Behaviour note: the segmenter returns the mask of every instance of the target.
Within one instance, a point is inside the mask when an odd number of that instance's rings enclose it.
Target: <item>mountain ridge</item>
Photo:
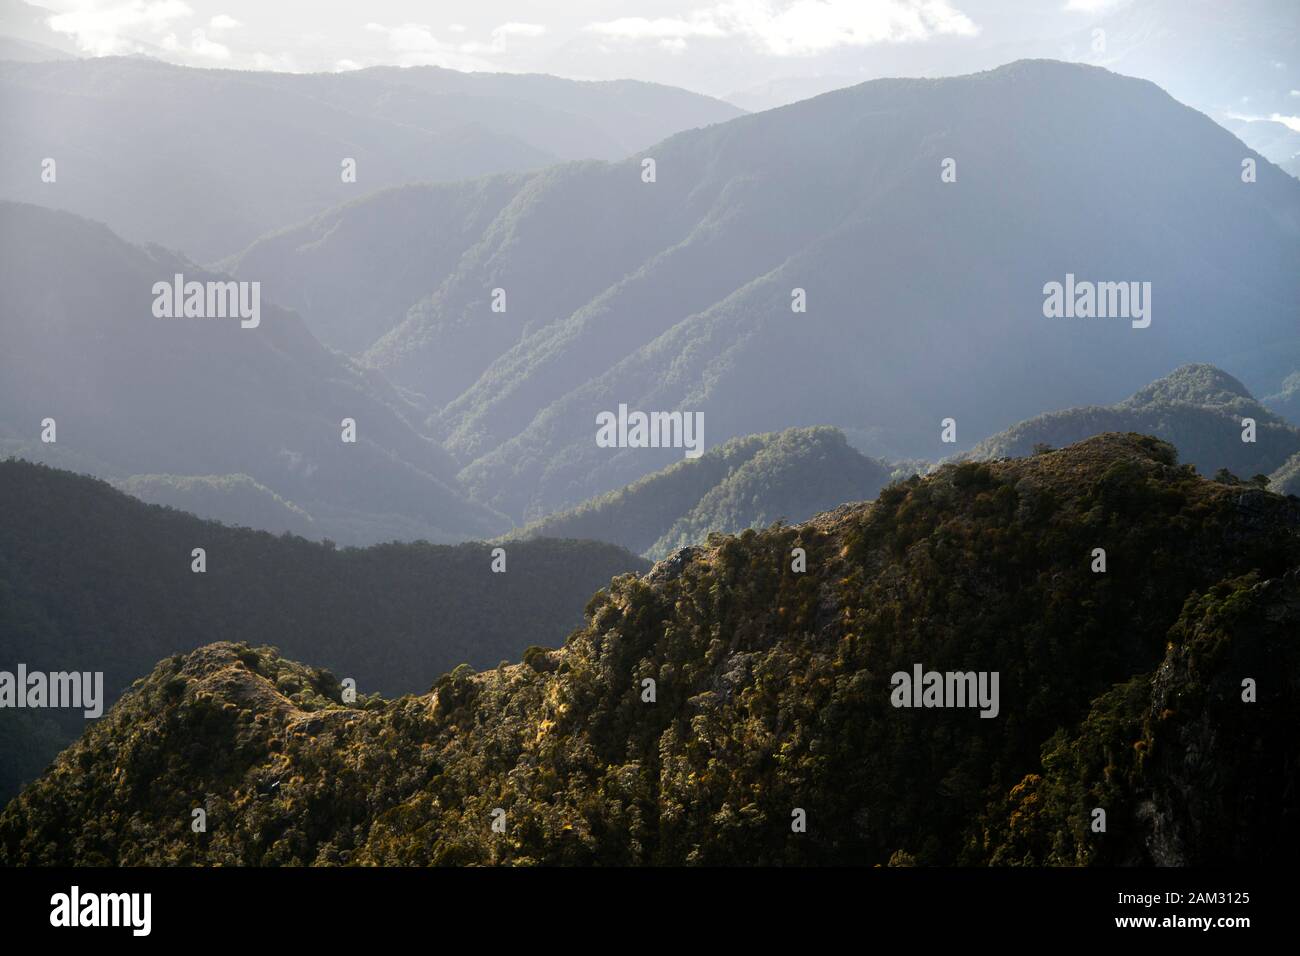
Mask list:
[[[1023,60],[985,73],[931,80],[879,80],[672,137],[621,162],[572,163],[531,174],[449,272],[430,275],[409,309],[391,302],[383,322],[399,321],[364,352],[398,386],[423,395],[428,429],[456,459],[472,495],[521,524],[622,486],[670,463],[666,453],[602,453],[585,423],[621,403],[640,408],[705,412],[712,443],[756,433],[825,424],[879,437],[872,454],[933,459],[944,453],[937,422],[961,409],[960,445],[1056,404],[1091,404],[1192,360],[1230,365],[1264,395],[1299,365],[1289,305],[1300,293],[1291,261],[1300,245],[1300,183],[1263,161],[1255,184],[1242,183],[1240,161],[1253,153],[1209,118],[1178,103],[1153,84],[1077,64]],[[1151,282],[1159,315],[1149,329],[1131,330],[1127,321],[1044,319],[1042,287],[1067,276]],[[309,289],[329,270],[303,255],[284,273]],[[357,228],[350,245],[386,248],[406,240]],[[942,160],[956,156],[960,173],[953,184],[940,181]],[[806,289],[807,313],[790,311],[795,288]],[[642,160],[655,159],[656,182],[641,182]],[[987,224],[1010,219],[1022,228],[988,234]],[[504,313],[489,308],[495,288],[509,297]],[[1077,216],[1077,229],[1060,230],[1059,211]],[[952,282],[927,281],[939,262]]]
[[[649,563],[612,544],[549,539],[507,544],[505,573],[492,573],[493,547],[483,542],[436,546],[424,541],[353,548],[225,525],[160,505],[147,504],[92,477],[10,458],[0,465],[0,661],[25,663],[32,671],[102,671],[108,703],[159,658],[232,636],[277,645],[355,680],[361,694],[412,692],[461,662],[484,668],[520,654],[529,644],[561,640],[581,619],[581,608],[591,593],[620,573],[645,570]],[[0,793],[40,771],[57,751],[34,746],[28,762],[13,768],[0,759]],[[13,725],[23,714],[3,708],[4,738],[19,752],[43,728]],[[84,724],[80,712],[35,711],[31,718],[56,723],[63,743]],[[195,548],[204,550],[205,571],[193,572]]]
[[[0,861],[13,864],[186,865],[652,864],[1080,865],[1280,863],[1297,835],[1286,797],[1296,778],[1294,725],[1300,676],[1294,624],[1300,617],[1300,502],[1195,476],[1165,443],[1139,435],[1105,435],[1031,459],[952,465],[889,489],[873,504],[841,507],[801,526],[744,532],[662,562],[643,578],[623,576],[589,602],[586,622],[558,651],[531,647],[521,663],[480,674],[458,667],[421,696],[342,704],[337,679],[263,649],[222,642],[164,661],[0,815]],[[1001,672],[1001,708],[993,721],[961,708],[916,712],[891,705],[890,672],[929,668]],[[1205,809],[1238,821],[1228,835],[1197,823]],[[1260,674],[1260,702],[1242,704],[1241,673]],[[1107,832],[1090,832],[1090,807],[1106,807]],[[807,573],[790,571],[791,547],[807,549]],[[1109,573],[1090,570],[1098,543],[1109,550]],[[206,832],[189,830],[192,807],[207,808]],[[1188,774],[1201,781],[1187,802]]]

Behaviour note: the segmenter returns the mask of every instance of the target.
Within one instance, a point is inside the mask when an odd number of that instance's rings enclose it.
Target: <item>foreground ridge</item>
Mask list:
[[[1144,436],[1108,434],[1029,458],[953,465],[884,489],[875,503],[844,506],[798,526],[747,532],[676,553],[644,576],[624,575],[588,603],[586,623],[558,651],[530,647],[520,663],[477,674],[461,666],[422,695],[344,704],[340,684],[326,672],[282,659],[275,650],[221,642],[163,661],[0,815],[0,862],[11,864],[767,864],[1080,864],[1280,862],[1296,843],[1298,655],[1300,503],[1243,483],[1209,481],[1177,463],[1171,445]],[[940,674],[997,674],[1001,705],[992,719],[945,699],[916,708],[896,706],[895,676],[918,667]]]

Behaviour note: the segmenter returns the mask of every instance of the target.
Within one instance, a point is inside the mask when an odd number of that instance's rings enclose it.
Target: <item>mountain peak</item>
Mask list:
[[[1254,397],[1240,381],[1213,365],[1202,363],[1193,363],[1181,366],[1169,374],[1152,382],[1132,395],[1124,404],[1133,405],[1146,405],[1155,402],[1176,402],[1200,405],[1229,405],[1241,400],[1255,401]]]

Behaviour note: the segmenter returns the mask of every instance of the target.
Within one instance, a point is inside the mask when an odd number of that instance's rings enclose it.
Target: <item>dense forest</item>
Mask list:
[[[309,514],[246,474],[203,476],[157,475],[138,475],[112,482],[115,487],[147,503],[162,505],[227,524],[246,526],[278,534],[287,533],[310,538],[320,538],[319,530]]]
[[[581,622],[581,608],[591,593],[622,572],[645,570],[648,563],[613,544],[539,539],[506,545],[505,573],[492,573],[491,545],[434,545],[422,542],[351,548],[223,525],[160,506],[144,504],[95,479],[13,459],[0,464],[0,667],[24,663],[33,671],[103,671],[109,701],[164,657],[222,639],[271,644],[356,681],[359,692],[393,694],[422,690],[440,674],[464,662],[480,668],[516,658],[532,643],[558,643]],[[19,781],[32,779],[84,724],[80,712],[32,711],[0,710],[5,747],[0,749],[0,796],[12,795]],[[206,571],[192,571],[194,548],[205,550]]]
[[[249,644],[225,641],[165,659],[0,815],[0,863],[393,864],[933,864],[1290,863],[1297,837],[1300,597],[1300,502],[1241,481],[1204,479],[1158,439],[1110,434],[1020,460],[954,463],[885,488],[875,503],[844,506],[804,524],[724,536],[673,555],[643,576],[622,575],[588,602],[585,623],[560,649],[528,648],[520,663],[482,671],[457,666],[420,695],[344,705],[336,676]],[[964,708],[900,709],[891,705],[891,675],[920,665],[938,671],[998,672],[1002,699],[995,719]],[[1090,827],[1096,808],[1108,815],[1104,833]],[[206,811],[206,830],[192,829],[193,810]],[[1245,679],[1257,682],[1257,699],[1245,700]]]
[[[508,536],[512,538],[553,537],[590,539],[613,542],[657,560],[680,548],[702,543],[711,532],[733,533],[782,521],[797,522],[846,502],[872,499],[891,477],[889,467],[854,450],[839,429],[823,426],[735,438],[694,459],[682,460],[616,491],[599,496],[574,509],[546,517]]]

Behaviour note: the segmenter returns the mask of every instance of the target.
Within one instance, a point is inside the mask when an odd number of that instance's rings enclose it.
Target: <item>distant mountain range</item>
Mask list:
[[[1232,135],[1149,84],[1085,66],[1035,60],[963,78],[874,82],[677,136],[620,163],[571,163],[526,176],[446,187],[410,186],[364,199],[255,245],[227,265],[238,277],[263,279],[271,297],[302,312],[304,321],[388,376],[428,410],[426,427],[450,451],[473,498],[524,522],[621,487],[674,461],[672,451],[600,449],[593,440],[596,414],[619,407],[704,412],[709,447],[743,435],[821,424],[874,436],[871,455],[936,458],[951,450],[940,442],[942,419],[954,417],[961,447],[1051,406],[1095,404],[1194,360],[1229,366],[1263,394],[1300,366],[1294,305],[1300,292],[1300,183],[1245,148]],[[1127,319],[1044,318],[1044,285],[1071,276],[1090,282],[1151,282],[1153,321],[1136,330]],[[357,262],[378,296],[362,309],[342,287],[341,265]],[[1249,155],[1259,163],[1258,182],[1243,183],[1241,161]],[[941,181],[943,159],[956,160],[956,182]],[[791,311],[795,289],[806,290],[807,313]],[[655,160],[655,182],[642,181],[645,158]]]
[[[458,180],[502,171],[537,169],[566,159],[618,159],[678,131],[730,119],[743,112],[732,105],[678,89],[635,81],[577,82],[548,76],[465,73],[433,67],[384,67],[334,74],[300,74],[185,68],[142,57],[97,58],[0,64],[0,199],[41,203],[102,221],[133,242],[157,242],[206,264],[238,252],[260,236],[384,187],[418,181]],[[43,159],[56,160],[56,182],[42,181]],[[355,182],[344,182],[342,163],[355,159]]]
[[[966,456],[976,460],[1030,455],[1036,446],[1061,447],[1104,432],[1125,431],[1158,436],[1177,448],[1181,462],[1195,465],[1203,475],[1213,475],[1222,467],[1241,478],[1271,474],[1290,457],[1300,452],[1300,428],[1281,418],[1251,396],[1248,390],[1236,379],[1211,365],[1187,365],[1143,388],[1124,401],[1114,405],[1081,407],[1039,415],[978,443]],[[1243,441],[1244,419],[1254,420],[1254,442]]]
[[[360,694],[424,692],[438,676],[463,662],[481,668],[519,657],[530,644],[558,644],[579,623],[584,602],[617,575],[647,570],[649,564],[615,545],[551,540],[508,543],[503,573],[493,573],[491,547],[480,543],[447,547],[418,542],[352,550],[208,522],[178,511],[142,503],[94,479],[12,459],[0,463],[0,671],[24,663],[30,671],[103,671],[108,704],[159,660],[217,640],[237,639],[274,645],[355,681]],[[0,708],[0,801],[36,775],[85,724],[80,711],[22,711]],[[206,571],[192,571],[194,548],[205,550]]]
[[[1292,811],[1300,764],[1295,726],[1300,717],[1300,501],[1206,479],[1175,463],[1173,449],[1151,437],[1108,435],[1025,460],[954,464],[887,490],[874,504],[842,507],[807,524],[727,537],[614,583],[588,603],[586,623],[558,650],[530,647],[519,663],[479,673],[460,666],[418,697],[345,701],[338,675],[287,660],[274,650],[226,640],[164,659],[0,814],[0,864],[9,865],[655,865],[1288,865],[1300,834]],[[411,567],[412,548],[327,555],[321,547],[296,544],[265,567],[231,567],[243,584],[226,593],[245,599],[319,561],[349,572],[305,591],[328,602],[319,615],[386,612],[389,604],[365,589],[386,580],[380,568],[402,572],[406,601],[445,576]],[[48,551],[114,567],[96,545],[123,540],[135,524],[84,527],[45,497],[20,504],[47,541],[51,516],[63,525]],[[215,587],[169,556],[212,527],[158,513],[184,530],[155,558],[175,571],[156,596],[188,602]],[[909,694],[897,682],[923,668],[940,676],[938,701]],[[491,590],[493,575],[477,574],[458,587]],[[193,808],[206,809],[206,831],[191,831]],[[791,568],[794,548],[806,550],[806,572]],[[1108,551],[1107,573],[1095,572],[1096,547]],[[1097,807],[1105,810],[1105,831],[1091,829]],[[212,550],[227,563],[231,535]],[[970,696],[950,690],[969,673]],[[176,631],[201,642],[210,629]]]
[[[1275,472],[1294,452],[1294,429],[1263,406],[1289,408],[1300,352],[1293,325],[1300,288],[1300,185],[1261,159],[1256,183],[1241,181],[1242,144],[1150,84],[1082,66],[1036,61],[953,79],[879,81],[677,135],[620,162],[584,161],[454,183],[406,185],[369,193],[259,241],[221,264],[236,279],[260,284],[265,305],[261,327],[151,316],[150,288],[180,272],[198,280],[221,278],[172,251],[133,245],[82,218],[18,203],[0,206],[5,344],[0,360],[0,452],[95,474],[143,495],[211,517],[357,544],[420,538],[445,542],[496,537],[562,512],[616,515],[618,506],[586,504],[681,462],[680,482],[700,492],[693,502],[665,494],[653,520],[631,526],[617,540],[654,556],[709,531],[806,517],[843,494],[870,498],[884,468],[822,448],[856,477],[839,487],[773,479],[771,502],[753,492],[753,469],[729,478],[735,447],[699,466],[677,448],[598,447],[596,416],[620,408],[702,414],[705,452],[735,439],[821,425],[839,429],[868,458],[934,461],[985,440],[979,455],[1009,454],[1115,427],[1169,436],[1190,462],[1248,477]],[[1044,286],[1068,279],[1150,283],[1152,321],[1044,317]],[[1213,363],[1237,374],[1221,397],[1156,393],[1102,406],[1187,362]],[[507,80],[431,72],[426,79],[494,95]],[[1240,443],[1240,415],[1258,420],[1257,444]],[[539,82],[555,100],[596,94]],[[56,445],[38,440],[47,416],[60,423]],[[1046,421],[1014,426],[1051,408],[1077,409]],[[339,440],[346,418],[357,421],[357,444]],[[941,181],[944,158],[955,159],[956,182]],[[947,418],[954,419],[956,445],[940,441]],[[654,182],[644,182],[642,159],[655,160]],[[631,497],[658,500],[657,481]],[[331,86],[331,102],[361,93]],[[96,60],[108,72],[136,67]]]
[[[179,273],[196,282],[215,276],[160,248],[131,246],[103,227],[63,212],[0,202],[0,322],[5,347],[0,351],[0,452],[122,481],[134,475],[212,476],[245,474],[311,515],[319,533],[343,543],[367,543],[394,537],[452,541],[493,536],[510,528],[509,519],[466,498],[459,485],[453,461],[438,443],[422,435],[418,411],[380,376],[321,346],[296,315],[263,300],[259,326],[245,329],[239,319],[156,318],[153,314],[153,285]],[[343,420],[357,422],[356,443],[343,443]],[[55,421],[55,443],[41,441],[44,420]]]

